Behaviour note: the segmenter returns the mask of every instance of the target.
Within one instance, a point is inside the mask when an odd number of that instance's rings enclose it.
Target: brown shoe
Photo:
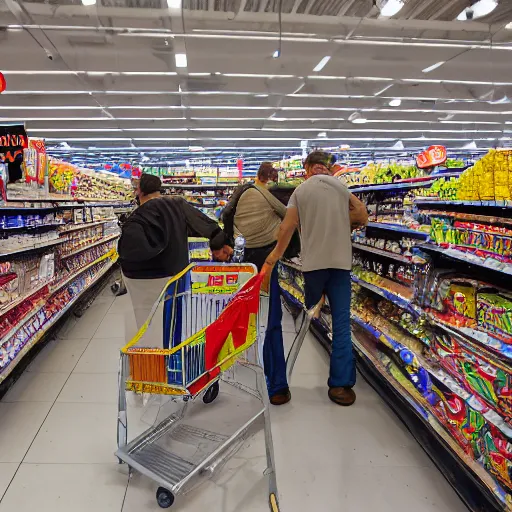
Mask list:
[[[291,401],[291,394],[288,388],[285,389],[281,390],[277,393],[270,397],[270,402],[271,404],[276,406],[283,405]]]
[[[348,406],[353,405],[356,399],[356,395],[352,388],[344,387],[334,387],[329,389],[328,395],[331,401],[339,405],[344,406]]]

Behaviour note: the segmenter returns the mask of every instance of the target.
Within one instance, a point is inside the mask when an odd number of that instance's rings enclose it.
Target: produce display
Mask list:
[[[417,168],[413,161],[397,162],[393,161],[385,162],[369,163],[358,172],[344,174],[344,176],[347,186],[358,185],[376,184],[391,183],[397,180],[416,178],[426,176],[425,172]]]
[[[467,169],[457,178],[441,178],[435,182],[430,189],[419,190],[418,195],[449,200],[472,201],[509,201],[512,197],[512,150],[492,149],[471,167]]]

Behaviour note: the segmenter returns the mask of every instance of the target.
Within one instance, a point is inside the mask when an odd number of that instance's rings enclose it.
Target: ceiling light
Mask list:
[[[187,66],[187,57],[185,53],[176,53],[175,55],[175,59],[176,67],[179,68],[186,68]]]
[[[272,56],[275,59],[280,57],[280,52],[279,50],[275,50]]]
[[[361,113],[359,112],[354,112],[353,114],[349,116],[348,120],[353,123],[356,124],[363,124],[367,122],[367,119],[363,117]]]
[[[390,147],[390,149],[397,150],[402,150],[404,149],[404,145],[402,140],[398,140],[394,145]]]
[[[475,141],[472,141],[462,146],[462,149],[477,149],[477,146]]]
[[[393,107],[397,107],[401,105],[402,102],[401,99],[394,99],[389,102],[389,106]]]
[[[167,0],[167,4],[170,9],[177,9],[181,8],[182,4],[182,0]]]
[[[508,29],[512,30],[512,22],[508,23],[505,27],[507,29]]]
[[[331,56],[326,56],[321,59],[321,61],[314,67],[313,71],[316,72],[320,72],[325,66],[329,61],[331,58]]]
[[[83,5],[86,6],[91,6],[96,4],[96,0],[81,0]]]
[[[325,138],[327,137],[327,133],[325,132],[322,132],[318,133],[317,137],[320,138]]]
[[[498,5],[498,0],[478,0],[477,2],[466,8],[461,12],[457,18],[457,20],[462,21],[471,20],[483,17],[491,13]]]
[[[423,73],[428,73],[440,67],[446,63],[446,61],[440,61],[422,70]]]
[[[390,84],[384,87],[384,88],[380,90],[376,93],[375,92],[375,96],[379,96],[385,92],[393,86],[395,84]]]
[[[201,146],[189,146],[188,150],[192,152],[200,152],[205,151],[205,148]]]
[[[270,95],[266,94],[256,94],[255,97],[262,98],[268,97]]]
[[[403,8],[404,4],[403,0],[381,0],[376,3],[380,9],[380,17],[391,17],[395,15]]]

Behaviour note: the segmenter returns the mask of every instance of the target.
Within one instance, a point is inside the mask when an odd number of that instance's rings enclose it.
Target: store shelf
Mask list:
[[[7,304],[2,308],[0,308],[0,317],[4,315],[12,309],[16,307],[45,287],[50,285],[51,281],[47,281],[39,285],[32,289],[28,292]]]
[[[422,181],[411,182],[386,183],[382,184],[366,185],[351,187],[349,189],[351,193],[362,193],[380,191],[394,191],[407,190],[424,187],[432,185],[433,182],[441,176],[437,176],[435,177],[429,178]]]
[[[8,257],[14,254],[24,253],[37,250],[41,250],[61,244],[66,241],[61,239],[56,239],[43,244],[37,244],[32,246],[28,246],[11,251],[0,253],[0,257]]]
[[[353,248],[359,250],[369,252],[385,257],[399,261],[408,264],[412,264],[411,258],[409,258],[400,254],[392,253],[394,252],[379,249],[374,247],[356,243],[353,242],[352,245]]]
[[[61,260],[63,260],[80,253],[91,248],[116,239],[120,237],[120,234],[115,234],[102,238],[94,243],[88,244],[86,245],[77,249],[70,253],[63,255],[60,256]]]
[[[477,346],[490,351],[497,356],[502,359],[509,365],[512,360],[512,344],[508,344],[489,333],[466,327],[457,327],[442,321],[437,318],[432,314],[426,313],[428,321],[433,325],[445,331],[450,335],[461,338],[466,342],[473,343]]]
[[[434,198],[425,198],[417,197],[414,199],[414,203],[419,206],[443,205],[444,206],[459,206],[482,207],[505,208],[512,208],[512,202],[508,201],[475,201],[453,200],[446,200]]]
[[[421,249],[438,253],[445,257],[464,262],[470,264],[485,268],[487,270],[492,270],[503,274],[512,276],[512,264],[503,263],[491,258],[484,260],[472,254],[451,248],[445,248],[429,243],[418,245]]]
[[[173,184],[163,183],[162,188],[188,189],[193,190],[211,190],[220,189],[235,188],[240,184],[217,184],[213,185],[197,184]]]
[[[412,296],[410,298],[406,298],[399,295],[390,291],[373,284],[367,282],[361,279],[354,275],[351,276],[352,281],[361,286],[375,293],[392,302],[403,309],[407,311],[415,314],[419,314],[423,313],[423,310],[411,302]]]
[[[43,228],[49,229],[50,228],[57,228],[66,224],[62,223],[49,223],[47,224],[41,224],[30,226],[16,226],[4,227],[0,227],[0,231],[16,231],[35,230]]]
[[[74,227],[60,230],[60,234],[65,234],[100,225],[111,222],[117,222],[117,218],[112,218],[110,219],[106,219],[98,221],[87,223],[77,224],[73,224]],[[65,227],[65,224],[58,224],[60,225],[64,225]]]
[[[460,386],[458,382],[450,375],[446,371],[439,367],[435,367],[423,358],[422,355],[407,347],[416,357],[421,367],[425,369],[429,374],[441,382],[453,393],[465,401],[468,406],[481,413],[486,420],[500,430],[507,437],[512,438],[512,429],[504,418],[495,411],[486,406],[484,406],[480,400]],[[391,344],[391,342],[398,345],[404,345],[386,334],[379,329],[368,324],[363,320],[354,314],[351,319],[377,339],[387,338]]]
[[[4,369],[0,370],[0,384],[4,381],[14,369],[20,361],[44,336],[55,323],[64,316],[69,309],[82,297],[84,293],[101,279],[105,275],[115,262],[116,261],[111,261],[99,272],[95,278],[78,293],[64,308],[51,318],[43,325],[43,329],[37,331],[32,340],[28,341],[16,356]],[[0,342],[0,345],[6,341]],[[27,320],[33,316],[33,315],[26,319]],[[99,260],[94,263],[100,262]],[[77,277],[78,273],[74,276]]]
[[[415,236],[423,238],[428,238],[428,234],[421,231],[415,230],[410,229],[404,226],[397,224],[393,224],[377,222],[369,222],[366,227],[372,228],[398,232],[407,235]]]

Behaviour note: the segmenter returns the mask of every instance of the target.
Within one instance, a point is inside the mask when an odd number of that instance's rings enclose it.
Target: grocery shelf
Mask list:
[[[88,223],[84,223],[80,224],[76,223],[73,224],[74,227],[66,229],[60,230],[60,234],[65,234],[76,231],[99,225],[100,225],[111,222],[116,222],[118,218],[109,218],[111,219],[106,219],[92,222]],[[58,224],[64,226],[67,224]]]
[[[411,313],[420,314],[423,312],[419,307],[411,303],[412,297],[408,299],[401,296],[395,293],[363,280],[352,274],[351,277],[352,281],[361,286],[379,295]]]
[[[193,190],[211,190],[220,189],[235,188],[240,184],[214,184],[210,185],[202,184],[175,184],[163,183],[162,188],[188,189]]]
[[[12,309],[20,304],[45,287],[50,285],[51,281],[47,281],[40,284],[26,293],[14,300],[8,303],[2,308],[0,308],[0,317],[7,313]]]
[[[483,417],[492,424],[508,437],[512,437],[512,427],[508,426],[507,421],[495,411],[491,409],[485,410],[481,402],[473,395],[460,386],[458,382],[442,368],[433,366],[419,354],[408,348],[415,356],[420,364],[420,366],[450,389],[450,391],[466,402],[469,407],[481,413]],[[352,319],[361,327],[378,339],[382,337],[386,338],[402,346],[403,344],[392,338],[377,328],[367,324],[365,321],[353,314]]]
[[[389,183],[366,185],[360,185],[353,187],[348,187],[351,193],[359,193],[379,191],[396,191],[413,189],[433,185],[431,184],[441,176],[434,176],[436,177],[429,178],[422,181],[410,182],[401,182]]]
[[[28,246],[11,251],[0,253],[0,257],[6,257],[10,256],[14,254],[18,254],[32,251],[45,249],[51,247],[61,244],[66,241],[61,239],[56,239],[43,244],[37,244],[32,246]]]
[[[508,275],[512,275],[512,264],[504,263],[498,261],[491,258],[484,260],[470,253],[468,253],[451,248],[445,248],[429,243],[418,245],[422,249],[442,254],[443,256],[470,264],[482,267],[487,270],[491,270]],[[500,267],[495,266],[499,263]]]
[[[38,330],[31,341],[28,341],[12,361],[0,371],[0,383],[2,383],[10,374],[21,360],[41,339],[58,320],[62,318],[67,311],[82,297],[84,293],[101,279],[116,262],[112,260],[95,276],[93,280],[80,291],[76,296],[72,298],[68,304],[48,321],[44,324],[42,329]],[[30,315],[31,318],[34,315]],[[1,345],[4,342],[0,342]],[[97,263],[99,260],[94,263]]]
[[[93,243],[91,243],[77,249],[70,253],[63,255],[60,256],[61,260],[66,259],[72,256],[91,248],[96,246],[118,238],[120,237],[120,233],[116,234],[101,238],[101,239]]]
[[[417,197],[414,199],[414,203],[419,206],[443,205],[444,206],[460,206],[483,207],[510,208],[512,208],[512,201],[479,201],[457,200],[448,200],[433,198],[427,198]]]
[[[369,252],[386,257],[392,259],[408,264],[412,264],[411,258],[409,258],[400,254],[394,253],[390,251],[380,249],[362,244],[354,243],[353,241],[352,246],[353,248],[359,250]]]
[[[368,222],[367,227],[385,230],[398,232],[403,233],[409,235],[414,235],[418,237],[428,238],[428,234],[421,231],[411,229],[401,225],[397,224],[393,224],[378,222]]]
[[[44,228],[57,228],[60,226],[66,225],[63,223],[49,223],[45,224],[41,224],[29,226],[12,226],[0,227],[0,231],[34,230]]]

